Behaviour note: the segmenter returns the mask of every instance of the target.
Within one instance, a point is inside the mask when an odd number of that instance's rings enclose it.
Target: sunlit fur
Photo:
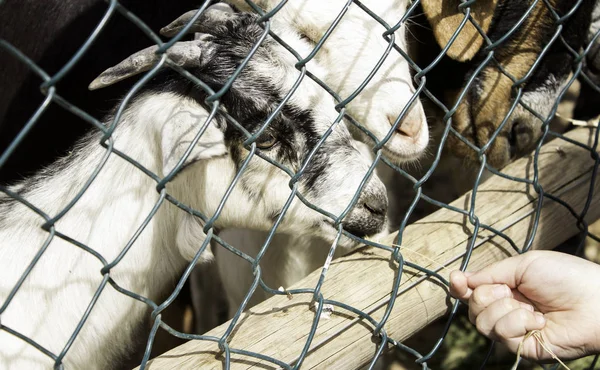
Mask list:
[[[452,117],[452,126],[464,137],[480,148],[487,144],[495,132],[504,124],[487,151],[487,163],[498,168],[502,167],[533,149],[542,135],[542,123],[549,118],[557,99],[570,80],[571,74],[577,67],[576,58],[573,52],[581,52],[585,47],[593,9],[597,0],[586,0],[579,2],[564,0],[535,1],[506,0],[497,2],[497,6],[486,11],[494,16],[486,34],[494,45],[492,59],[484,65],[491,52],[483,45],[470,61],[458,62],[445,57],[435,63],[427,75],[427,85],[431,92],[449,108],[457,105],[456,113]],[[417,11],[415,19],[420,24],[413,29],[418,39],[414,44],[418,54],[417,63],[423,68],[428,67],[440,54],[442,45],[436,45],[430,30],[440,26],[443,22],[427,22]],[[455,155],[468,158],[475,166],[480,162],[477,152],[453,135],[449,135],[448,146]],[[444,32],[449,35],[456,29],[463,17],[458,17],[452,27]],[[522,95],[514,110],[510,111],[520,88]],[[531,13],[514,29],[533,3]],[[554,11],[560,17],[568,17],[559,22],[555,20]],[[549,44],[559,30],[561,35]],[[463,95],[463,91],[471,80],[468,91]],[[489,1],[483,4],[490,4],[495,2]],[[533,115],[529,109],[538,113]],[[446,113],[441,111],[440,117]]]
[[[102,263],[92,255],[55,235],[49,245],[1,316],[2,325],[21,333],[57,355],[64,349],[102,280]],[[206,94],[178,74],[166,73],[137,95],[128,105],[113,135],[115,147],[160,177],[166,176],[175,166],[209,115],[201,103]],[[109,263],[117,258],[150,213],[159,198],[154,180],[122,158],[112,153],[98,176],[79,200],[55,225],[54,230],[95,250]],[[123,258],[110,272],[110,278],[123,288],[159,303],[204,241],[203,222],[165,200]],[[63,359],[66,369],[107,369],[115,367],[147,338],[147,306],[118,292],[107,284],[85,323]],[[193,147],[181,171],[167,186],[168,193],[179,201],[210,217],[214,214],[222,198],[248,153],[242,146],[243,136],[220,116],[210,122],[197,145]],[[247,130],[254,131],[273,110],[277,102],[292,86],[298,76],[292,55],[268,39],[220,102]],[[306,174],[298,179],[298,190],[311,202],[336,215],[346,208],[366,173],[369,163],[357,149],[345,124],[338,124],[306,169]],[[296,171],[337,116],[332,98],[312,81],[304,80],[269,130],[278,142],[273,148],[262,150],[262,154]],[[216,229],[234,227],[267,230],[273,223],[290,193],[289,176],[255,156],[234,188],[214,225]],[[71,154],[39,173],[9,188],[51,217],[59,213],[76,195],[107,153],[99,143],[101,133],[96,132],[85,137],[76,145]],[[0,306],[4,302],[50,234],[40,228],[44,219],[8,195],[0,195]],[[224,83],[223,76],[246,56],[252,43],[236,36],[261,34],[255,17],[241,15],[234,23],[220,24],[218,15],[208,10],[202,19],[218,37],[204,38],[205,58],[201,66],[190,71],[216,87]],[[385,212],[387,200],[383,183],[374,175],[367,184],[358,203],[345,220],[359,232],[369,233],[384,228],[384,214],[374,215],[364,204],[378,205]],[[54,361],[33,347],[5,331],[0,329],[0,368],[30,369],[51,368]],[[336,231],[327,217],[308,208],[295,198],[280,227],[283,232],[301,234],[308,232],[332,241]],[[254,112],[251,117],[237,115],[243,111]],[[211,259],[208,251],[199,260]]]
[[[308,70],[320,78],[344,99],[353,93],[366,78],[384,54],[388,44],[381,36],[385,29],[376,20],[353,3],[313,60],[308,63]],[[380,140],[391,130],[390,120],[394,122],[415,92],[412,82],[408,63],[397,51],[392,50],[379,71],[367,86],[348,106],[348,112],[375,135]],[[323,264],[331,243],[316,236],[298,234],[288,235],[278,234],[272,241],[261,265],[264,280],[273,287],[289,286]],[[271,29],[302,56],[307,57],[347,2],[338,0],[330,1],[303,0],[288,2],[271,19]],[[411,138],[394,131],[383,154],[395,163],[404,163],[418,160],[428,144],[429,136],[427,124],[421,104],[418,99],[403,122],[414,121],[421,127],[417,136]],[[231,315],[237,310],[254,278],[249,264],[226,250],[218,248],[216,261],[225,287]],[[257,254],[265,242],[267,234],[242,230],[222,230],[221,236],[238,248],[253,256]],[[363,4],[380,16],[392,27],[405,13],[408,3],[404,0],[398,0],[390,2],[364,1]],[[395,32],[395,43],[406,51],[405,24]],[[265,299],[268,295],[259,288],[250,301],[250,306]],[[268,11],[280,1],[262,0],[256,3]],[[368,156],[373,144],[366,138],[361,150]],[[344,244],[337,247],[336,256],[347,253],[350,249]],[[389,192],[394,192],[394,182],[386,183]],[[230,1],[241,7],[246,6],[243,0]],[[313,69],[315,62],[321,65],[321,69]]]
[[[348,98],[366,79],[384,55],[389,44],[382,36],[386,29],[374,18],[355,4],[351,4],[346,12],[313,59],[323,66],[323,70],[312,71],[311,62],[307,67],[343,99]],[[380,141],[391,131],[391,124],[396,120],[415,92],[407,60],[393,48],[378,71],[360,94],[347,105],[348,113],[363,125]],[[303,57],[307,57],[348,2],[343,0],[302,0],[288,2],[270,19],[272,30],[284,41],[289,44]],[[397,163],[416,160],[421,156],[428,143],[428,128],[421,102],[417,99],[402,122],[408,122],[420,128],[417,135],[410,137],[394,132],[384,148],[384,154]],[[368,0],[360,2],[383,19],[391,27],[401,20],[406,11],[408,4],[407,0],[382,1],[376,0]],[[395,33],[395,45],[406,51],[406,25],[402,24]],[[259,0],[254,2],[264,9],[269,10],[279,4],[280,0]],[[227,0],[239,7],[249,9],[244,0]],[[310,48],[297,47],[300,43],[298,37],[310,44]]]

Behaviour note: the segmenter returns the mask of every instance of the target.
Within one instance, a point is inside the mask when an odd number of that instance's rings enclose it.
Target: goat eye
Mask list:
[[[271,134],[264,134],[256,140],[256,143],[257,147],[263,150],[266,150],[271,148],[277,143],[277,139]]]

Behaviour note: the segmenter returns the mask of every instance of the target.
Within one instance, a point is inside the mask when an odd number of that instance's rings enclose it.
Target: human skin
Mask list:
[[[586,260],[559,252],[543,251],[531,251],[493,264],[477,272],[469,272],[453,271],[450,276],[450,291],[453,296],[469,304],[469,319],[481,333],[492,339],[503,343],[515,353],[523,341],[521,354],[524,358],[541,361],[553,358],[533,336],[525,337],[531,330],[539,330],[548,346],[555,355],[562,359],[573,359],[600,352],[600,270],[600,266]]]

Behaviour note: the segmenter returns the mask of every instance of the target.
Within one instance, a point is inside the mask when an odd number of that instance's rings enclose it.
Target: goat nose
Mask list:
[[[373,194],[365,199],[359,199],[359,202],[349,216],[344,222],[344,229],[358,237],[363,237],[376,234],[382,231],[386,223],[386,216],[388,205],[387,197],[384,192],[381,194]]]

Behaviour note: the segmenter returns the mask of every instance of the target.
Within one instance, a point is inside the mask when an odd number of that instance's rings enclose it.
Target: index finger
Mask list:
[[[538,252],[526,252],[525,254],[514,256],[492,264],[475,273],[467,278],[467,284],[470,289],[474,289],[481,285],[494,284],[503,284],[507,285],[512,289],[516,289],[520,282],[524,272],[529,264],[538,257]]]

